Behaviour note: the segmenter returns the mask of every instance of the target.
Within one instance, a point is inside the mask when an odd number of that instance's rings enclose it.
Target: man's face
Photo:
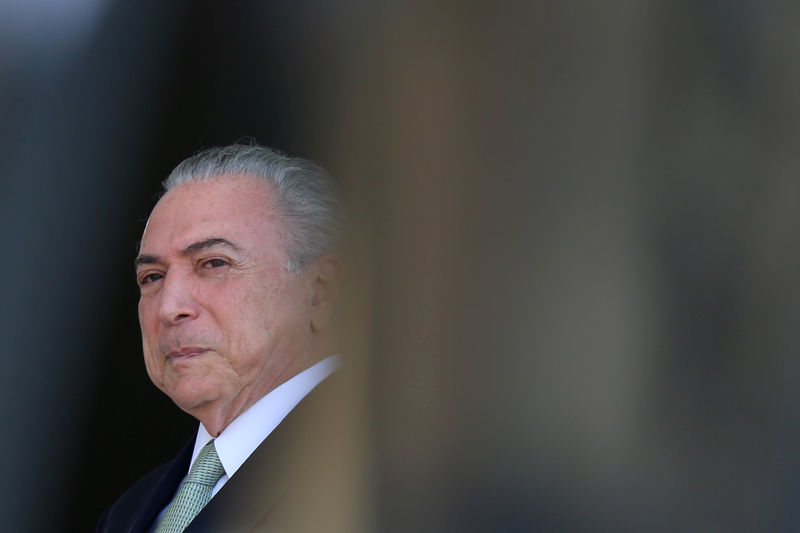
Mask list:
[[[245,176],[215,179],[202,183],[183,183],[167,193],[153,210],[143,236],[137,264],[137,279],[142,292],[138,308],[147,371],[154,384],[172,398],[177,405],[206,423],[205,418],[220,417],[225,420],[222,427],[270,390],[309,365],[312,352],[310,318],[311,288],[305,277],[286,270],[286,256],[281,244],[279,220],[270,186],[265,182]]]

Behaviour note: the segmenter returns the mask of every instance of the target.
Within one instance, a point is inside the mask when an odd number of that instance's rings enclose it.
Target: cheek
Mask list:
[[[144,339],[150,338],[155,333],[155,329],[157,326],[158,319],[154,311],[155,307],[152,302],[140,300],[138,307],[138,314],[141,331]]]
[[[281,328],[280,320],[283,317],[274,310],[275,300],[263,291],[251,290],[229,295],[223,300],[216,300],[220,305],[216,306],[214,321],[230,350],[228,355],[233,361],[234,365],[252,366],[253,361],[260,361],[263,357],[264,352],[273,349],[276,342],[276,330]]]
[[[154,353],[158,344],[156,342],[157,336],[158,320],[152,311],[153,307],[146,302],[140,301],[138,308],[139,320],[142,339],[142,343],[144,359],[147,371],[153,377],[153,373],[157,370],[155,366]]]
[[[153,352],[150,348],[150,344],[143,332],[143,356],[146,371],[151,380],[157,387],[161,388],[163,383],[163,379],[161,367],[157,363]]]

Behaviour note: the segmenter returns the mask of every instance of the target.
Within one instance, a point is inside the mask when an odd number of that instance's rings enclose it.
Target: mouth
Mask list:
[[[168,353],[166,357],[167,361],[177,361],[189,359],[195,357],[204,353],[208,351],[208,349],[201,347],[186,347],[174,350]]]

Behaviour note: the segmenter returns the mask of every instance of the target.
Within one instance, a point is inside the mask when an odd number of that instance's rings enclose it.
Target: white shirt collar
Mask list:
[[[215,447],[225,472],[223,483],[236,472],[245,461],[302,399],[321,382],[341,366],[340,356],[334,355],[319,362],[281,384],[255,403],[230,423],[215,440]],[[201,422],[198,430],[190,466],[194,463],[201,449],[212,437]],[[214,488],[220,489],[221,485]]]

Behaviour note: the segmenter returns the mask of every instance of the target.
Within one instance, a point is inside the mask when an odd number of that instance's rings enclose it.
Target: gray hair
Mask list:
[[[165,192],[182,183],[191,181],[200,182],[233,176],[250,175],[263,179],[270,184],[275,195],[282,227],[282,240],[287,259],[287,269],[300,273],[312,262],[324,254],[335,250],[341,230],[342,207],[336,184],[324,169],[309,160],[289,157],[270,148],[257,145],[235,145],[210,148],[197,153],[181,162],[162,184]]]

